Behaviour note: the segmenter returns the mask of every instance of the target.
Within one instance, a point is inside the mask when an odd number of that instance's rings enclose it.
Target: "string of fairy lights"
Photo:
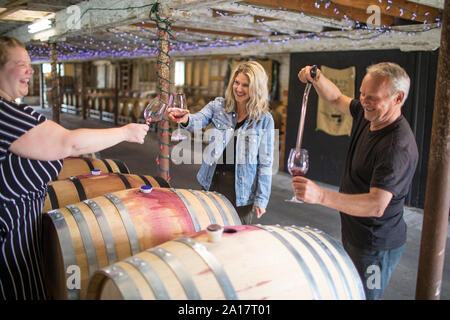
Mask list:
[[[171,84],[170,80],[160,70],[158,66],[163,65],[170,70],[171,61],[170,52],[174,53],[195,52],[217,48],[244,48],[249,45],[260,44],[278,44],[296,41],[319,41],[323,39],[346,39],[354,41],[371,41],[384,34],[395,33],[406,33],[411,36],[418,32],[424,32],[441,26],[438,18],[432,21],[435,25],[431,26],[425,18],[423,27],[414,32],[406,31],[385,25],[374,28],[370,28],[353,19],[344,12],[344,17],[347,23],[333,23],[333,19],[328,24],[335,24],[336,29],[346,30],[354,23],[350,29],[358,32],[351,34],[338,34],[331,32],[311,32],[279,34],[284,32],[276,29],[264,22],[264,18],[256,21],[267,32],[272,35],[267,37],[257,37],[246,40],[238,39],[210,39],[206,37],[200,40],[178,40],[171,30],[171,21],[167,18],[161,18],[159,11],[159,0],[152,4],[141,6],[122,8],[88,8],[81,14],[80,19],[90,11],[99,10],[118,10],[143,9],[150,8],[149,19],[157,25],[153,31],[141,26],[136,26],[137,32],[124,32],[116,28],[108,28],[96,37],[90,36],[71,37],[69,41],[57,41],[54,45],[59,61],[75,60],[150,57],[157,57],[157,66],[156,71],[159,82],[159,96],[163,93],[169,95]],[[156,160],[157,170],[165,174],[167,181],[171,179],[169,171],[161,167],[161,158],[170,161],[171,150],[169,120],[164,119],[158,124],[159,140],[159,150]],[[47,42],[40,45],[31,45],[27,48],[33,61],[49,61],[51,44]],[[266,13],[282,10],[299,13],[320,25],[325,21],[321,18],[306,14],[302,12],[280,8],[276,9],[261,7],[235,2],[236,7],[243,6],[258,11],[262,16]],[[336,16],[343,11],[338,4],[329,0],[316,0],[315,6],[319,11],[322,5],[325,9],[333,5]],[[412,21],[419,15],[389,0],[378,0],[380,4],[384,1],[388,2],[387,11],[392,6],[400,10],[402,16],[405,12],[412,14]],[[251,14],[232,15],[234,20],[254,18]],[[227,13],[215,10],[215,14],[227,16]],[[163,155],[163,150],[166,146],[169,151],[167,156]],[[168,134],[170,143],[165,143],[163,138]],[[59,38],[69,37],[70,33],[64,33]],[[166,46],[161,46],[161,42],[168,42]],[[429,18],[426,12],[422,17]],[[166,56],[162,61],[160,56]],[[168,47],[167,51],[161,49]]]
[[[411,36],[440,27],[440,18],[431,19],[428,12],[420,14],[402,6],[392,0],[378,0],[379,3],[387,5],[385,10],[398,9],[401,16],[406,13],[412,16],[411,21],[420,16],[424,21],[422,25],[418,24],[414,31],[406,31],[401,28],[383,25],[375,27],[366,25],[355,20],[351,16],[346,14],[340,5],[330,0],[315,0],[315,6],[318,10],[331,7],[337,16],[342,13],[347,23],[343,24],[336,19],[335,28],[354,32],[317,32],[285,33],[272,27],[262,19],[255,22],[271,35],[245,39],[215,39],[210,36],[205,36],[201,39],[186,40],[187,36],[179,40],[171,33],[170,45],[172,54],[190,53],[215,49],[237,48],[241,49],[251,45],[260,44],[279,44],[308,41],[319,41],[323,39],[345,39],[358,42],[365,41],[374,41],[384,35],[393,34],[399,34]],[[157,47],[160,40],[157,29],[151,29],[137,25],[134,31],[122,31],[118,28],[109,28],[93,36],[80,36],[69,38],[70,34],[60,34],[60,38],[67,37],[70,41],[57,41],[56,47],[59,61],[74,60],[151,57],[155,57],[158,53]],[[296,13],[306,17],[319,25],[324,22],[323,18],[305,14],[297,10],[282,8],[269,8],[236,2],[232,4],[237,8],[244,7],[257,11],[261,17],[268,13],[283,11]],[[47,42],[40,45],[30,45],[28,47],[32,61],[49,61],[50,47]],[[88,11],[101,10],[144,10],[148,7],[153,8],[158,1],[150,5],[121,8],[88,8],[81,15],[80,20]],[[233,21],[245,20],[252,16],[251,14],[233,15]],[[229,14],[214,10],[219,15],[227,16]],[[333,18],[326,23],[333,25]],[[143,26],[146,21],[142,21]]]

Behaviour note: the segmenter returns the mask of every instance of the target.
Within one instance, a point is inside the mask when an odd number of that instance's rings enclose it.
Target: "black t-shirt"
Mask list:
[[[237,139],[236,132],[232,138],[231,138],[223,152],[222,157],[222,163],[217,163],[216,167],[216,171],[222,171],[220,172],[229,171],[235,171],[236,155],[236,145]],[[234,153],[233,163],[231,163],[227,162],[227,150],[231,150],[228,148],[233,148],[234,152],[233,155]],[[240,122],[237,122],[236,126],[235,127],[235,132],[243,125],[247,119],[246,117],[245,119]]]
[[[418,160],[418,154],[416,141],[407,120],[402,116],[393,123],[379,130],[370,131],[370,122],[364,118],[364,110],[359,100],[351,100],[350,109],[353,119],[353,123],[350,146],[348,152],[344,174],[339,191],[348,194],[355,194],[368,193],[371,187],[376,187],[390,192],[394,195],[381,218],[367,218],[350,216],[341,211],[342,237],[356,247],[386,250],[401,247],[406,241],[406,224],[403,218],[403,209],[405,198],[409,190],[414,175]]]

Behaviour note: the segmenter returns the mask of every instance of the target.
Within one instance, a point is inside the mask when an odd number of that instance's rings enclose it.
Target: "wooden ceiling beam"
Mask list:
[[[239,12],[225,10],[215,9],[211,9],[212,11],[212,16],[215,17],[230,16],[240,14]]]
[[[8,3],[5,5],[6,9],[6,10],[0,13],[0,19],[2,19],[13,13],[22,9],[27,9],[27,4],[28,0],[15,0],[17,1],[12,1]]]
[[[358,9],[365,10],[371,5],[377,5],[380,9],[380,13],[389,16],[422,22],[426,21],[430,22],[434,22],[439,16],[439,10],[435,8],[415,3],[412,3],[405,0],[394,0],[392,5],[383,0],[381,4],[378,0],[333,0],[333,3]],[[414,14],[417,16],[414,18]],[[426,15],[424,14],[429,13]]]
[[[408,2],[412,2],[428,6],[444,10],[444,1],[446,0],[408,0]]]
[[[237,11],[232,11],[216,9],[211,9],[212,11],[212,16],[215,17],[220,17],[238,15],[243,13],[235,12]],[[259,15],[253,15],[253,19],[254,23],[257,23],[265,21],[265,22],[274,21],[278,21],[279,19],[268,17],[263,16]]]
[[[255,16],[253,17],[254,19],[254,23],[267,22],[275,21],[279,21],[279,19],[273,18],[262,16]]]
[[[219,31],[206,29],[194,28],[190,27],[176,26],[172,25],[170,29],[177,31],[181,31],[197,33],[211,34],[220,35],[231,37],[255,37],[255,35],[242,33],[238,33],[223,31]],[[137,23],[132,25],[142,27],[148,28],[152,28],[152,29],[156,28],[156,24],[152,23],[146,23]]]
[[[166,0],[165,2],[166,2],[171,5],[169,6],[172,8],[180,10],[195,10],[201,8],[208,8],[216,6],[214,5],[219,5],[223,3],[227,3],[231,1],[229,0]],[[164,6],[164,2],[162,3]]]
[[[314,32],[319,32],[323,30],[323,27],[329,27],[344,30],[348,30],[354,28],[354,22],[352,21],[339,20],[323,18],[318,19],[315,17],[298,13],[293,11],[279,10],[273,10],[269,11],[265,9],[261,9],[251,6],[245,6],[236,2],[225,5],[220,5],[219,9],[225,10],[236,11],[242,14],[250,14],[254,16],[262,16],[277,19],[282,21],[281,26],[287,23],[292,24],[296,24],[300,26],[295,29],[304,30],[308,30]]]
[[[366,23],[371,15],[364,10],[343,5],[336,6],[331,4],[326,8],[324,3],[318,8],[315,6],[316,2],[315,0],[249,0],[241,2],[243,4],[277,9],[282,8],[302,12],[308,15],[312,15],[321,17],[337,19],[345,19],[345,15],[349,19],[361,22]],[[394,22],[394,17],[382,14],[380,15],[380,25],[391,26]],[[349,1],[350,4],[353,0]]]

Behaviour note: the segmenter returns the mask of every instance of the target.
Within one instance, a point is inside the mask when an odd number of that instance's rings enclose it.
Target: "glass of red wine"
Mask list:
[[[146,107],[143,113],[144,119],[145,119],[147,124],[150,124],[158,122],[162,120],[167,108],[172,104],[172,99],[174,98],[170,94],[169,103],[164,102],[161,98],[157,97],[152,100]]]
[[[173,102],[172,107],[177,108],[183,109],[187,109],[187,106],[185,94],[181,92],[180,92],[176,94]],[[175,141],[180,141],[185,139],[188,137],[180,133],[182,131],[178,122],[178,127],[172,135],[171,140],[177,142]],[[185,115],[181,116],[182,117]]]
[[[289,156],[287,166],[289,173],[293,176],[304,176],[307,172],[309,168],[309,155],[307,149],[302,149],[301,148],[299,152],[296,148],[291,148]],[[290,199],[285,201],[293,202],[298,203],[303,203],[303,201],[297,199],[295,195]]]

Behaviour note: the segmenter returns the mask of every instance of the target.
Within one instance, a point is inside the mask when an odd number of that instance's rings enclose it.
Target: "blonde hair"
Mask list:
[[[25,45],[21,42],[15,38],[7,36],[0,36],[0,67],[2,67],[8,62],[10,58],[9,53],[9,49],[11,49],[17,47],[21,47],[25,49]]]
[[[369,66],[366,70],[366,72],[374,75],[378,75],[383,77],[387,77],[390,81],[391,89],[391,94],[393,95],[400,91],[404,92],[404,97],[401,105],[406,101],[409,91],[410,87],[410,79],[408,75],[404,69],[396,63],[388,62],[384,62],[376,64]]]
[[[237,76],[241,73],[247,76],[249,81],[249,94],[250,98],[246,106],[248,116],[250,120],[257,120],[265,113],[269,111],[268,94],[268,77],[263,67],[257,61],[248,61],[240,64],[233,70],[226,90],[225,97],[226,107],[225,111],[230,112],[234,110],[236,106],[236,103],[233,91],[233,85]]]

